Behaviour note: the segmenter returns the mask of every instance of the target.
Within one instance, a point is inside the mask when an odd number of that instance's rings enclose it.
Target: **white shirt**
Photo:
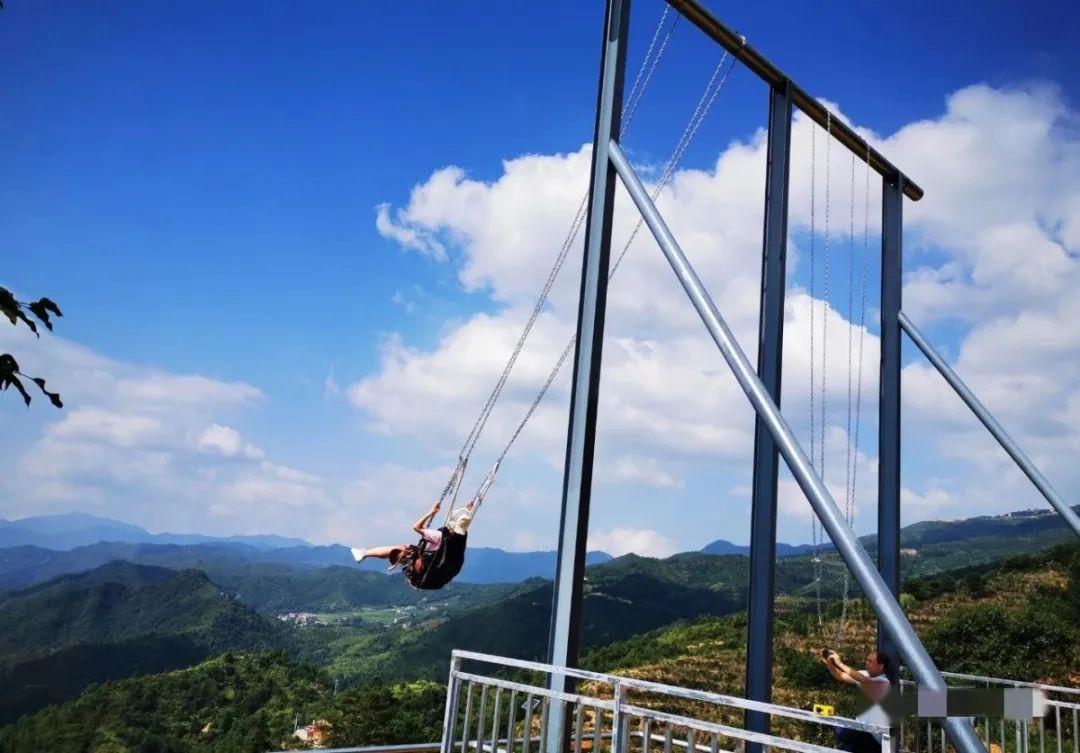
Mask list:
[[[883,674],[874,676],[870,676],[866,670],[859,670],[860,675],[869,678],[870,682],[860,684],[860,688],[874,705],[854,718],[858,721],[869,724],[875,724],[888,727],[889,723],[887,714],[877,704],[890,692],[891,684],[887,676]],[[874,733],[874,737],[880,741],[881,735]]]

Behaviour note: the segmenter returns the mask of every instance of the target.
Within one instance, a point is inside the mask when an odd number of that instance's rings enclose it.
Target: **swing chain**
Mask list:
[[[652,193],[654,201],[674,175],[676,169],[699,130],[725,84],[734,66],[734,59],[725,52],[710,78],[694,111],[672,153],[659,180]],[[535,398],[502,451],[496,462],[496,468],[505,458],[546,395],[554,381],[572,352],[576,343],[576,335],[570,338]],[[643,223],[640,219],[624,245],[609,272],[608,278],[609,282],[618,270]],[[728,63],[727,70],[721,75],[725,63]]]
[[[459,467],[462,459],[471,456],[502,392],[530,333],[538,318],[584,222],[588,197],[587,190],[576,211],[570,227],[554,263],[513,351],[467,436],[459,452]],[[669,7],[665,6],[646,55],[643,59],[627,104],[628,114],[621,127],[620,136],[625,133],[646,91],[678,21],[678,15],[668,30],[655,57],[651,55],[669,12]],[[444,499],[454,481],[453,475],[444,492]]]

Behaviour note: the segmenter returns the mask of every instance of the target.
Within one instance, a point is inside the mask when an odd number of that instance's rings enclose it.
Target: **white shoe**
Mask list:
[[[365,549],[361,548],[351,548],[350,550],[354,559],[358,564],[363,562],[364,559],[368,556]]]

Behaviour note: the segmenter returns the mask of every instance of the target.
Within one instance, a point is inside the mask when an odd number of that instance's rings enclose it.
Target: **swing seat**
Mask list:
[[[463,566],[467,544],[467,534],[458,534],[445,527],[441,527],[442,543],[438,550],[432,553],[427,552],[426,539],[420,543],[418,556],[423,564],[419,573],[410,566],[405,566],[404,573],[411,587],[421,590],[437,590],[442,588],[458,575]]]

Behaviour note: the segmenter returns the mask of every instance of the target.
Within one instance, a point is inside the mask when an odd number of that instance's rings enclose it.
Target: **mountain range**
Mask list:
[[[0,588],[19,587],[67,573],[89,569],[117,559],[173,567],[202,567],[209,561],[229,560],[284,565],[297,568],[338,566],[356,568],[348,548],[340,545],[316,546],[301,539],[270,535],[216,537],[198,534],[151,533],[135,525],[82,513],[31,517],[13,521],[0,520]],[[497,548],[473,547],[457,580],[466,583],[495,583],[518,582],[534,577],[553,577],[557,555],[555,551],[510,552]],[[370,559],[359,567],[362,571],[385,572],[386,562]],[[603,552],[595,551],[587,553],[587,564],[594,564],[610,560],[611,556]]]
[[[544,655],[552,594],[551,580],[539,577],[503,584],[456,582],[437,592],[412,591],[401,578],[337,563],[340,547],[287,546],[269,549],[231,540],[190,544],[99,542],[60,552],[29,544],[0,550],[0,609],[0,723],[78,694],[89,684],[188,666],[228,650],[280,649],[318,664],[338,678],[442,679],[451,647],[533,658]],[[629,555],[592,564],[586,570],[582,630],[582,646],[601,646],[682,620],[736,613],[745,607],[748,559],[745,555],[690,552],[659,559]],[[954,581],[949,574],[1000,561],[1019,552],[1041,550],[1076,539],[1053,515],[1029,511],[962,521],[921,523],[904,529],[904,581],[921,576],[927,593]],[[842,594],[844,565],[833,551],[822,550],[819,570],[808,555],[793,553],[778,560],[775,589],[788,611],[812,611],[818,587],[827,600]],[[322,624],[298,626],[271,617],[297,611],[323,614]],[[484,569],[499,566],[499,550],[469,551]],[[536,553],[523,570],[541,567],[544,553]]]
[[[270,535],[260,535],[219,537],[186,533],[151,533],[136,525],[83,513],[68,513],[58,515],[34,516],[16,520],[0,520],[0,548],[28,545],[57,550],[65,550],[105,541],[134,543],[191,544],[214,542],[228,542],[244,544],[261,549],[270,549],[311,545],[302,539]]]

